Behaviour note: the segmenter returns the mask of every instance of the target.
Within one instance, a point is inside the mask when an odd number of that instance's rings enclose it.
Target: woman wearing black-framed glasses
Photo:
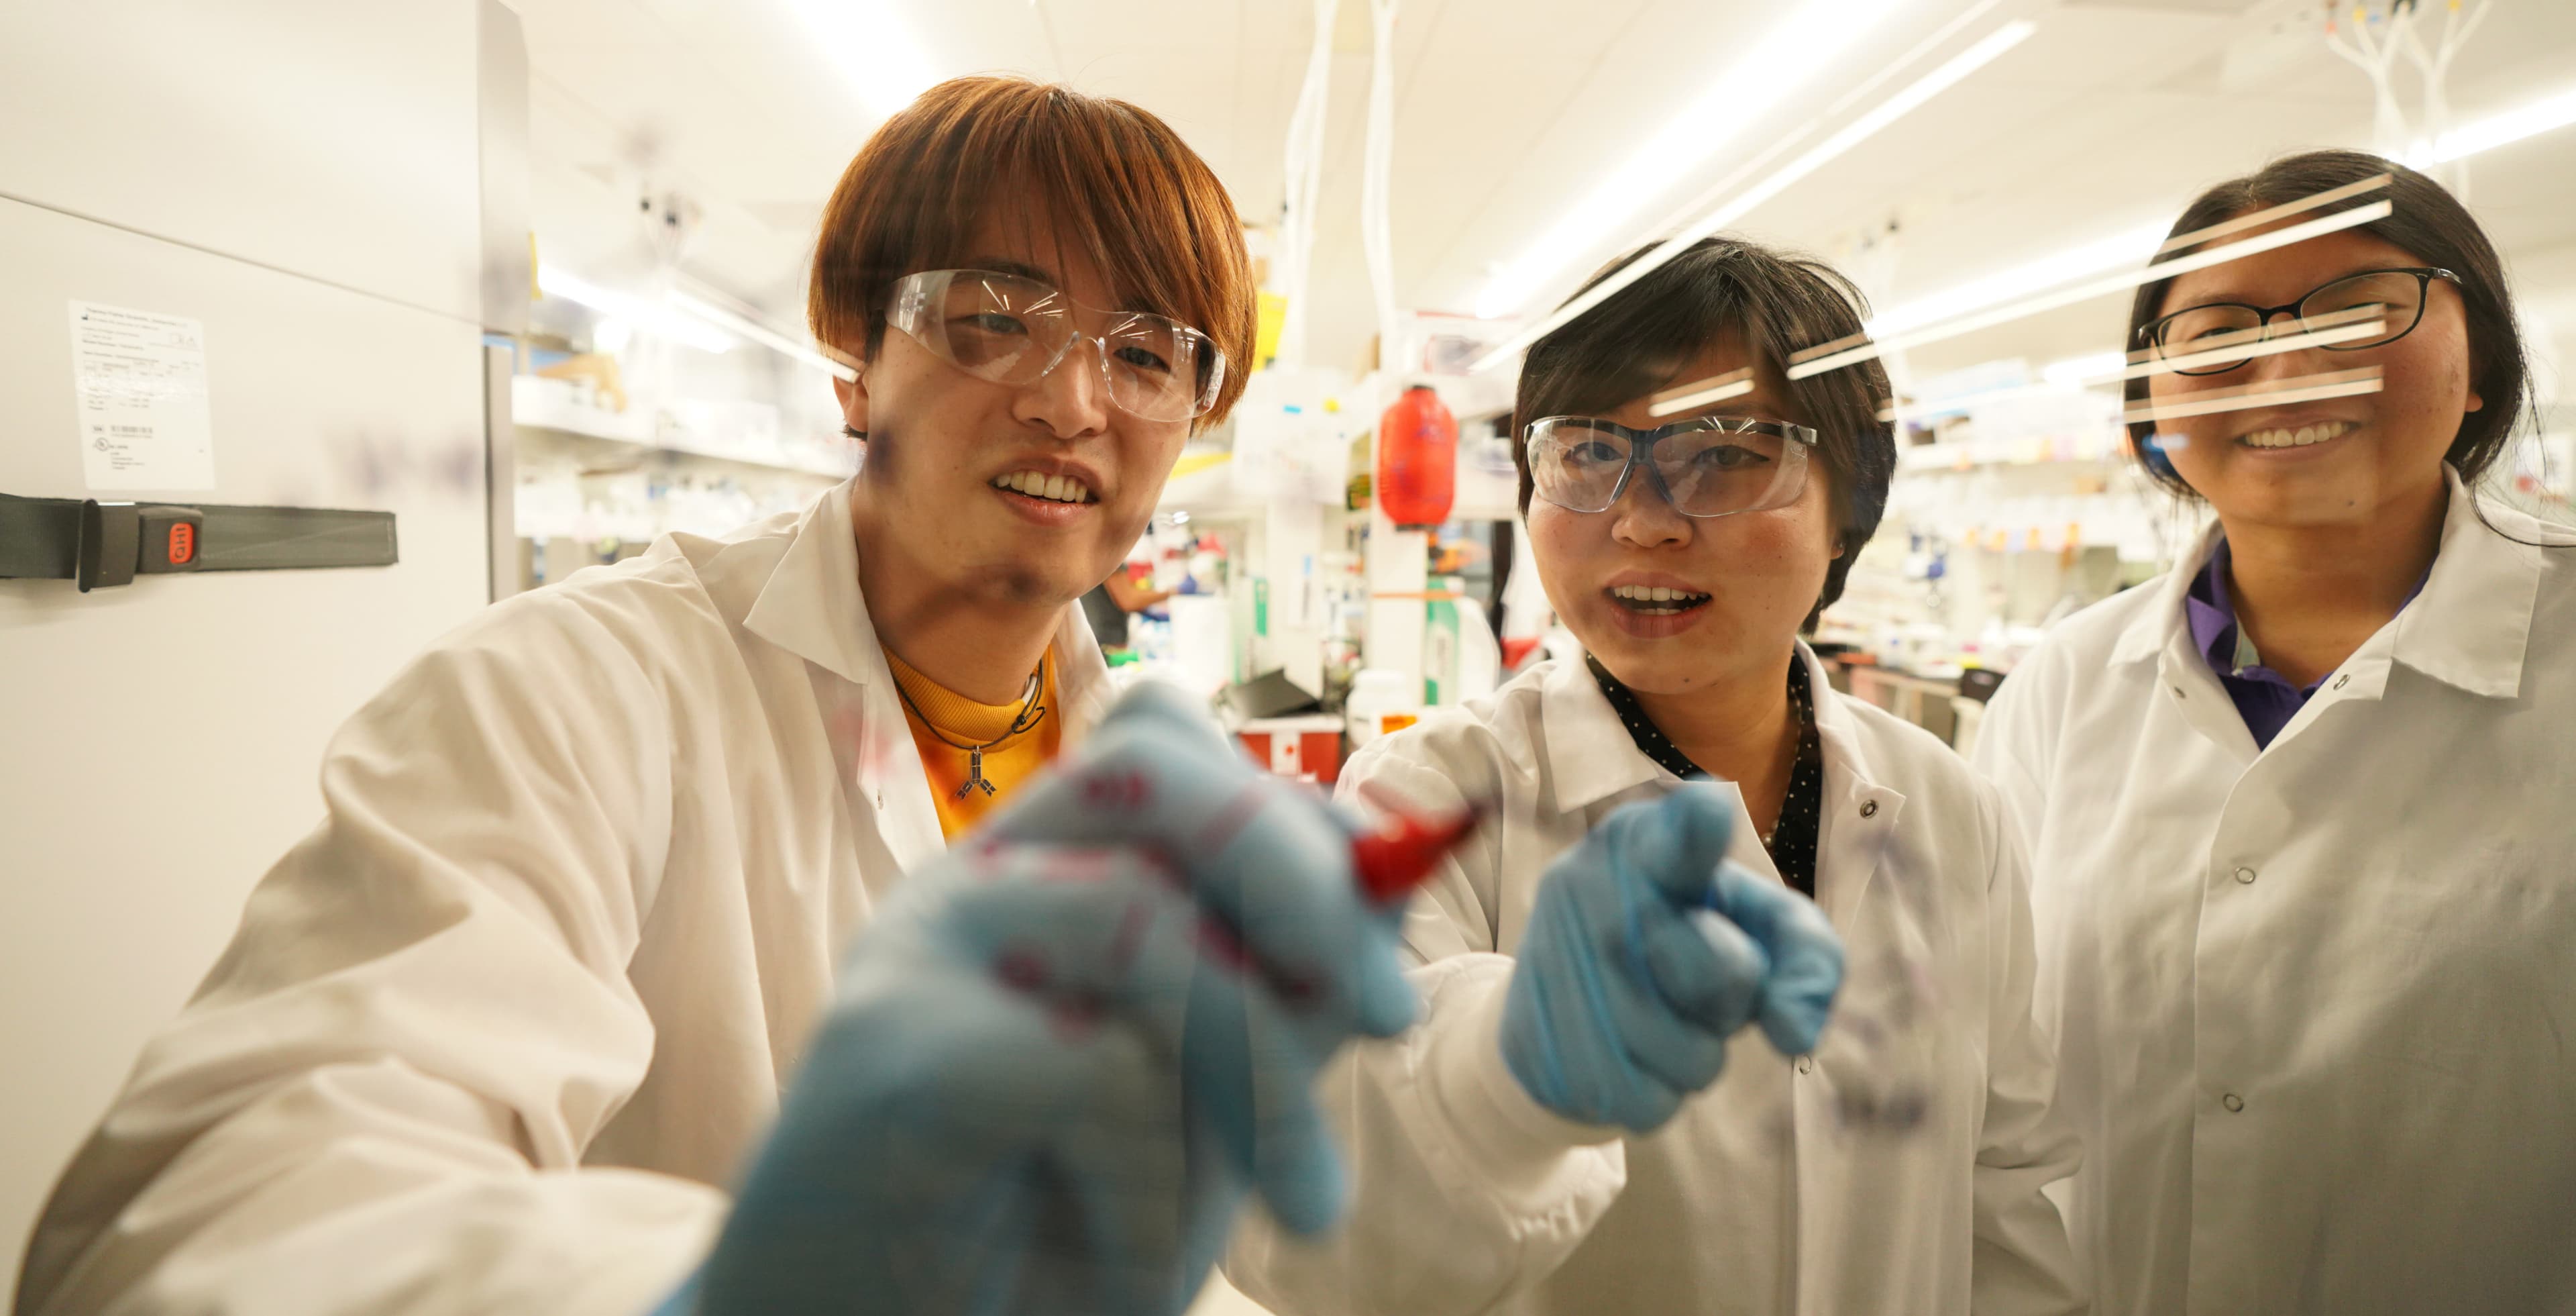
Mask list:
[[[2576,1010],[2576,812],[2563,804],[2576,774],[2575,536],[2480,496],[2527,405],[2524,357],[2498,254],[2465,208],[2432,180],[2376,156],[2324,151],[2290,158],[2205,193],[2174,225],[2173,254],[2207,253],[2385,200],[2388,214],[2142,286],[2133,309],[2129,418],[2139,460],[2154,480],[2214,511],[2216,524],[2172,574],[2066,621],[2001,688],[1975,751],[2031,839],[2043,1023],[2059,1041],[2063,1103],[2090,1145],[2067,1199],[2069,1232],[2095,1278],[2097,1312],[2576,1310],[2576,1078],[2565,1045]]]
[[[2201,302],[2159,317],[2133,331],[2133,344],[2153,360],[2170,365],[2173,373],[2195,376],[2229,373],[2263,354],[2259,344],[2276,344],[2270,353],[2311,343],[2321,351],[2354,352],[2385,346],[2409,335],[2422,321],[2432,282],[2439,279],[2460,288],[2459,274],[2432,266],[2357,270],[2331,279],[2290,302],[2268,307],[2233,301]],[[2274,325],[2279,317],[2288,317],[2288,325]]]

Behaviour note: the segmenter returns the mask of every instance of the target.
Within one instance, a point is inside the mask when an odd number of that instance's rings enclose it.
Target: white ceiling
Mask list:
[[[2035,37],[1751,214],[1738,227],[1848,262],[1882,301],[1901,301],[2080,242],[2165,218],[2199,186],[2300,146],[2367,143],[2372,101],[2363,75],[2325,50],[2319,0],[2008,0],[1942,49],[1944,55],[2019,13],[2038,21]],[[793,321],[819,206],[877,117],[779,0],[509,0],[524,18],[531,55],[539,237],[546,258],[609,281],[642,273],[651,261],[634,219],[640,191],[681,192],[704,211],[683,263],[691,275]],[[1406,0],[1398,32],[1394,234],[1400,302],[1465,311],[1493,268],[1517,255],[1784,12],[1765,0]],[[901,11],[938,75],[1013,70],[1136,102],[1166,118],[1211,162],[1250,221],[1277,217],[1284,139],[1310,34],[1306,0],[916,0]],[[1364,0],[1341,0],[1313,302],[1315,360],[1353,365],[1373,329],[1356,225],[1360,129],[1369,59]],[[2576,84],[2576,2],[2497,0],[2450,76],[2450,100],[2462,120]],[[2576,268],[2554,250],[2576,243],[2576,127],[2476,158],[2473,201],[2502,246],[2538,271]],[[1971,4],[1971,0],[1917,0],[1777,112],[1643,208],[1639,224],[1662,217]],[[2019,353],[2042,359],[2115,345],[2120,309],[2105,301],[1917,352],[1918,370]],[[1900,238],[1863,259],[1861,237],[1893,221]]]

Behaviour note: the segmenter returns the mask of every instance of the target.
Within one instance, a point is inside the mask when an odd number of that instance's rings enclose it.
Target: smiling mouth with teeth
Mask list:
[[[1605,591],[1615,604],[1635,612],[1651,615],[1671,615],[1687,611],[1708,603],[1712,597],[1707,594],[1661,587],[1615,586]]]
[[[2237,442],[2246,446],[2264,449],[2276,449],[2309,446],[2340,438],[2357,427],[2352,422],[2331,421],[2318,424],[2291,428],[2273,428],[2254,431],[2240,437]]]
[[[990,482],[991,487],[1048,501],[1073,504],[1085,504],[1097,502],[1096,494],[1077,480],[1059,475],[1045,475],[1031,471],[1021,471],[999,477]]]

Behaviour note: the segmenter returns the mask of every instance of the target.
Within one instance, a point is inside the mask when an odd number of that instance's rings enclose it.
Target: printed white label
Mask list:
[[[69,303],[79,429],[87,486],[93,490],[211,490],[215,482],[202,324],[195,320],[74,300]]]

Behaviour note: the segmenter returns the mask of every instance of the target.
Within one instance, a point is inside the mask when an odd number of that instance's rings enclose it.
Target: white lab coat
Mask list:
[[[1933,1114],[1911,1134],[1848,1131],[1837,1119],[1838,1092],[1860,1089],[1851,1055],[1830,1042],[1793,1072],[1754,1031],[1737,1037],[1721,1081],[1648,1138],[1568,1122],[1537,1106],[1506,1071],[1497,1042],[1505,988],[1546,866],[1620,805],[1664,796],[1679,782],[1637,749],[1581,660],[1547,660],[1486,698],[1371,745],[1343,770],[1340,793],[1437,810],[1490,800],[1489,822],[1433,878],[1405,925],[1427,1014],[1400,1040],[1355,1048],[1327,1074],[1323,1094],[1350,1147],[1357,1202],[1348,1228],[1325,1246],[1296,1243],[1256,1216],[1238,1237],[1226,1269],[1239,1288],[1284,1313],[1716,1313],[2030,1313],[2080,1311],[2062,1222],[2041,1188],[2074,1170],[2078,1146],[2050,1109],[2052,1063],[2031,1019],[2033,961],[2023,861],[1994,794],[1948,748],[1917,728],[1833,691],[1804,648],[1826,763],[1817,896],[1846,942],[1855,982],[1901,957],[1944,995],[1925,1020]],[[1778,877],[1739,801],[1733,858],[1759,874]]]
[[[18,1312],[459,1313],[638,1316],[698,1262],[729,1206],[724,1187],[765,1128],[831,989],[837,952],[904,871],[944,849],[934,804],[860,591],[846,484],[808,507],[720,540],[667,536],[643,557],[501,603],[442,640],[338,732],[321,770],[329,818],[257,887],[235,940],[185,1012],[149,1044],[106,1122],[71,1165],[35,1234],[17,1301]],[[1105,711],[1107,670],[1076,608],[1054,638],[1064,735],[1075,739]]]
[[[2088,1142],[2084,1170],[2068,1187],[2069,1224],[2103,1311],[2114,1313],[2576,1312],[2576,846],[2576,549],[2517,545],[2485,527],[2455,476],[2438,557],[2419,596],[2351,656],[2266,750],[2258,749],[2190,635],[2182,600],[2211,543],[2171,574],[2071,617],[2003,684],[1976,749],[2032,840],[2041,973],[2038,1011],[2061,1050],[2063,1104]],[[2569,545],[2576,535],[2494,506],[2487,518],[2513,538]]]

